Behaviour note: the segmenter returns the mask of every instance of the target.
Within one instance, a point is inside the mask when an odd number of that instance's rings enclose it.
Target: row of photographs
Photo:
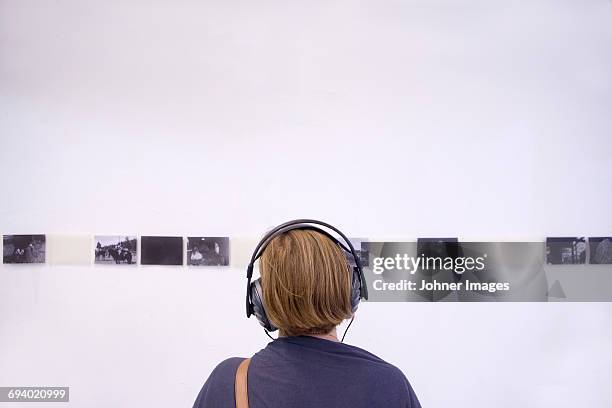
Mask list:
[[[140,236],[140,265],[183,265],[185,258],[187,265],[198,266],[229,266],[229,237],[187,237],[185,249],[183,237],[155,236]],[[612,237],[566,237],[552,237],[546,239],[546,262],[553,265],[570,264],[612,264]],[[138,258],[138,239],[134,236],[94,236],[93,258],[95,264],[136,265]],[[3,235],[3,264],[26,263],[45,263],[46,235]],[[350,238],[363,265],[368,265],[367,238]],[[457,238],[421,238],[416,241],[421,245],[425,245],[435,252],[442,248],[431,248],[431,245],[459,242]]]
[[[94,264],[136,265],[138,261],[137,253],[140,249],[140,263],[144,265],[183,265],[185,258],[188,265],[197,266],[229,266],[229,237],[188,237],[185,250],[184,245],[184,238],[173,236],[141,236],[139,249],[137,236],[95,236],[92,252]],[[3,264],[28,263],[46,263],[46,235],[3,235]]]

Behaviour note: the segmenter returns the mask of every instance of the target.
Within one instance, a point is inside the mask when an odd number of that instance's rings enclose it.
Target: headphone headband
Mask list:
[[[246,306],[247,318],[253,313],[250,287],[254,264],[264,251],[270,242],[276,237],[284,233],[292,230],[303,229],[314,230],[323,234],[339,245],[344,250],[351,253],[355,261],[358,276],[360,283],[360,297],[364,299],[368,298],[367,288],[360,259],[349,239],[338,229],[331,225],[322,221],[311,219],[298,219],[286,222],[274,228],[263,237],[255,248],[247,268],[247,289]],[[339,235],[347,245],[346,246],[328,232],[320,227],[324,227],[333,231]]]

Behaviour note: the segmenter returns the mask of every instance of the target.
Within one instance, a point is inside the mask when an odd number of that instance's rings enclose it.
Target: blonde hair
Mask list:
[[[270,242],[260,258],[260,270],[264,303],[267,315],[272,324],[279,328],[282,334],[288,336],[328,333],[345,319],[352,317],[351,299],[351,270],[344,252],[337,244],[323,234],[312,230],[291,230],[276,237]]]

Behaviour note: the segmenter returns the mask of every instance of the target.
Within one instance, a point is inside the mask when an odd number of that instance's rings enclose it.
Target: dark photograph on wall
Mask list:
[[[94,253],[95,264],[112,264],[135,265],[137,262],[137,238],[134,236],[95,236],[94,240],[95,244]]]
[[[46,239],[45,235],[3,235],[3,264],[19,264],[24,263],[28,264],[35,263],[45,263]]]
[[[348,237],[349,240],[353,246],[363,268],[369,266],[369,261],[368,238],[354,238]],[[356,266],[354,258],[349,251],[346,255],[350,265],[352,266]],[[344,245],[348,247],[344,241],[342,239],[338,240]]]
[[[461,249],[458,240],[455,236],[454,238],[417,238],[417,255],[425,257],[436,257],[445,258],[449,257],[455,259],[460,256]]]
[[[141,236],[141,265],[183,265],[183,237],[154,236]]]
[[[463,250],[457,237],[441,238],[417,238],[416,252],[416,256],[423,259],[438,258],[445,262],[449,258],[455,260],[460,257],[463,257]],[[442,267],[443,264],[434,268],[420,267],[418,272],[426,282],[431,282],[435,281],[447,283],[455,283],[460,282],[463,277],[463,273],[459,273],[454,270],[447,270]],[[418,290],[417,294],[421,297],[430,301],[437,301],[450,295],[451,291]]]
[[[425,259],[430,258],[439,258],[444,259],[449,258],[456,259],[463,256],[463,251],[459,243],[458,238],[454,237],[455,238],[417,238],[417,256],[421,256]],[[455,275],[460,275],[462,274],[455,273]]]
[[[546,239],[546,260],[547,264],[557,265],[566,264],[583,264],[586,262],[587,250],[587,245],[584,237],[552,237]]]
[[[589,243],[589,264],[612,264],[612,237],[589,237],[588,241]]]
[[[187,264],[194,266],[229,266],[229,237],[188,237],[187,246]]]

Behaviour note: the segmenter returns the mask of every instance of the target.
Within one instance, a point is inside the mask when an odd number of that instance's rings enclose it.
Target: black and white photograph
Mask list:
[[[460,256],[460,245],[457,237],[453,237],[449,238],[417,238],[417,255],[427,257],[438,257],[443,258],[450,257],[454,259]]]
[[[584,237],[550,237],[546,239],[546,260],[547,264],[555,265],[570,264],[583,264],[586,262],[587,254],[587,245]]]
[[[229,266],[229,237],[188,237],[187,246],[187,264],[193,266]]]
[[[449,258],[456,259],[463,256],[463,250],[459,242],[457,237],[452,237],[448,238],[417,238],[417,256],[425,258],[443,258],[441,259]]]
[[[45,263],[46,243],[46,239],[45,235],[3,235],[3,264],[22,264]]]
[[[141,236],[141,265],[183,265],[183,237],[167,236]]]
[[[361,264],[365,269],[369,264],[369,259],[368,238],[352,238],[350,237],[348,238],[352,245],[359,258]],[[357,266],[351,253],[346,253],[347,258],[351,266]],[[348,247],[344,241],[340,238],[340,242],[344,245]]]
[[[589,243],[589,264],[612,264],[612,237],[589,237],[588,241]]]
[[[95,264],[111,264],[132,265],[136,265],[137,261],[137,238],[134,236],[119,236],[95,236],[94,241],[95,249],[94,247]]]

